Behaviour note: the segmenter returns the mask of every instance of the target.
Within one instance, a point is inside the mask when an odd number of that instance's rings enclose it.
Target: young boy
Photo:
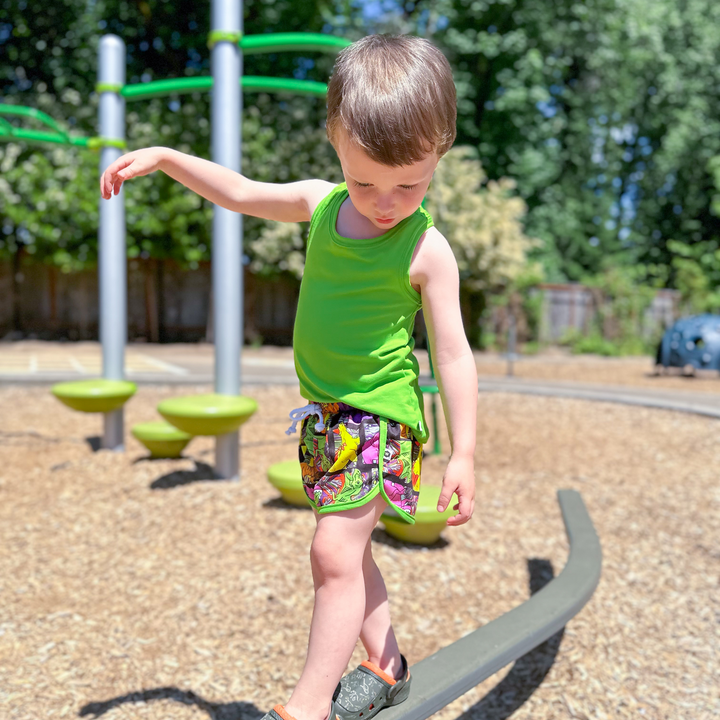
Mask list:
[[[368,720],[384,707],[405,700],[410,688],[410,675],[393,633],[385,584],[372,556],[370,534],[388,503],[407,521],[413,523],[420,483],[421,444],[428,439],[411,333],[416,312],[423,309],[452,445],[437,510],[444,511],[455,492],[459,501],[449,525],[465,524],[473,513],[477,383],[475,363],[463,330],[460,311],[458,269],[449,245],[420,206],[438,162],[455,139],[456,99],[450,66],[440,52],[426,40],[407,36],[368,36],[340,52],[328,88],[327,135],[338,155],[346,182],[336,186],[318,179],[281,185],[255,182],[216,164],[165,148],[150,148],[127,154],[108,167],[100,181],[104,199],[119,191],[123,181],[160,169],[215,204],[249,215],[280,221],[310,221],[306,267],[301,287],[294,337],[294,351],[301,392],[310,404],[292,412],[293,426],[302,419],[300,458],[304,487],[315,510],[317,525],[310,552],[315,598],[306,663],[297,686],[285,706],[278,705],[264,717],[270,720]],[[347,676],[342,677],[359,637],[369,659]],[[336,620],[338,607],[342,607],[342,622]]]

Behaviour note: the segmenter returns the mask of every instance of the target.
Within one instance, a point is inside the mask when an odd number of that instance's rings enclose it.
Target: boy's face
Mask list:
[[[422,202],[439,160],[435,151],[419,161],[408,166],[391,167],[378,163],[370,158],[363,150],[349,141],[344,130],[340,129],[338,133],[336,150],[340,161],[350,197],[354,207],[376,227],[383,230],[388,230],[415,212]]]

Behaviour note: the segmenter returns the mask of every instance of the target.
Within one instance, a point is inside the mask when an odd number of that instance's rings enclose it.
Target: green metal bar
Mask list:
[[[295,94],[313,95],[323,97],[327,94],[327,86],[323,83],[314,81],[284,78],[276,78],[252,76],[242,76],[242,86],[244,90],[259,92],[289,92]]]
[[[270,34],[247,36],[243,37],[240,42],[240,48],[245,55],[292,51],[313,51],[334,53],[351,44],[349,40],[332,35],[316,33],[270,33]]]
[[[437,402],[434,397],[438,394],[439,390],[436,385],[436,388],[433,393],[433,395],[430,401],[432,403],[433,429],[433,455],[439,455],[442,451],[442,447],[440,444],[440,436],[438,432],[437,421]],[[428,362],[430,365],[430,377],[435,379],[435,369],[432,363],[432,356],[430,352],[430,340],[428,337]]]
[[[213,84],[213,77],[203,76],[204,77],[178,78],[161,80],[145,83],[125,85],[120,92],[123,97],[130,101],[168,96],[172,94],[182,94],[209,90]]]
[[[45,142],[59,144],[81,146],[88,146],[90,138],[82,137],[68,137],[67,135],[59,133],[52,133],[45,131],[20,128],[13,128],[9,131],[4,127],[0,127],[0,141],[18,141]]]
[[[67,134],[55,120],[45,113],[34,108],[30,107],[2,104],[0,104],[0,115],[12,115],[33,118],[50,127],[57,132],[67,136]]]
[[[128,101],[163,97],[175,94],[183,94],[210,90],[213,85],[213,77],[202,77],[169,79],[137,84],[127,85],[122,88],[121,93]],[[242,89],[251,92],[290,92],[294,94],[314,95],[324,97],[327,91],[326,85],[319,82],[286,78],[275,78],[251,76],[243,76],[241,80]]]

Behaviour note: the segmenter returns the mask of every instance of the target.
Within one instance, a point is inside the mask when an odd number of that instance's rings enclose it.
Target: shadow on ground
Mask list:
[[[564,628],[544,642],[518,659],[503,680],[478,702],[461,715],[457,720],[506,720],[516,712],[531,696],[541,684],[553,665],[564,633]],[[539,591],[553,579],[554,573],[552,565],[547,559],[528,559],[528,566],[530,590],[531,595]]]
[[[381,543],[396,549],[408,548],[413,549],[424,549],[432,551],[442,549],[448,546],[450,543],[442,537],[437,541],[431,545],[422,545],[398,540],[392,537],[380,527],[376,527],[371,534],[371,538],[373,542]]]
[[[299,512],[311,511],[312,509],[309,503],[305,506],[298,506],[287,502],[279,496],[263,502],[263,507],[283,510],[292,511],[301,511]]]
[[[218,477],[213,467],[205,463],[194,460],[195,466],[194,470],[183,470],[173,471],[158,478],[151,483],[150,488],[154,490],[170,489],[195,482],[208,481],[226,482],[228,480]],[[182,459],[193,459],[185,457]]]
[[[110,700],[88,703],[80,709],[79,716],[98,718],[115,708],[128,704],[148,703],[153,701],[168,700],[189,706],[195,706],[207,713],[212,720],[259,720],[264,714],[254,704],[243,702],[217,703],[210,703],[191,691],[181,690],[175,687],[163,687],[129,693]]]
[[[506,720],[527,701],[543,681],[555,661],[564,632],[563,628],[546,641],[517,660],[507,676],[484,697],[460,716],[458,720]],[[246,702],[210,703],[192,691],[171,687],[163,687],[133,692],[105,701],[90,702],[80,709],[79,716],[98,718],[115,708],[125,705],[167,700],[201,709],[213,720],[258,720],[265,714],[254,705]],[[543,559],[529,559],[528,563],[530,594],[536,593],[554,578],[552,563]],[[373,539],[384,541],[375,537],[375,533],[385,536],[390,543],[397,542],[377,530],[373,534]]]
[[[85,440],[88,445],[93,453],[97,452],[101,449],[102,445],[102,438],[99,436],[90,436],[85,438]]]

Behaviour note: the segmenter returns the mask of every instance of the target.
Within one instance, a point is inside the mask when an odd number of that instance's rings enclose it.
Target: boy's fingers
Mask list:
[[[455,507],[455,509],[459,509],[459,514],[448,519],[448,525],[452,525],[454,526],[464,524],[472,517],[474,506],[474,501],[466,497],[461,496],[458,503]]]
[[[439,496],[437,508],[438,512],[444,512],[448,505],[454,491],[451,489],[444,486],[443,487]]]

